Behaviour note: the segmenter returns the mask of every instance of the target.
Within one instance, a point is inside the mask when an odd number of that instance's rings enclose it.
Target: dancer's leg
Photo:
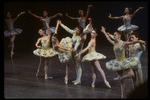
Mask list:
[[[124,79],[122,79],[121,81],[120,79],[121,89],[121,97],[122,99],[127,97],[125,95],[126,93],[126,84]],[[119,71],[117,71],[118,76],[121,77],[123,76],[123,70]]]
[[[96,68],[94,62],[95,61],[91,61],[92,71],[92,85],[90,86],[95,87],[96,75]]]
[[[38,69],[36,75],[37,77],[39,74],[40,70],[42,67],[44,63],[44,57],[40,57],[40,60]]]
[[[45,79],[51,78],[53,77],[48,77],[48,67],[50,59],[50,57],[46,58],[45,59],[45,69],[44,67],[45,71]]]
[[[137,71],[137,76],[140,84],[143,84],[143,75],[142,68],[138,68]]]
[[[68,84],[68,76],[70,69],[70,65],[69,64],[70,60],[66,62],[66,71],[65,82],[64,80],[65,84]]]
[[[16,35],[14,35],[10,38],[11,50],[11,57],[13,57],[14,51],[13,52],[14,48],[14,42]]]
[[[101,74],[105,83],[107,87],[111,88],[111,85],[110,87],[108,80],[107,82],[106,77],[104,71],[102,69],[98,60],[96,60],[95,59],[94,64],[98,70]]]
[[[127,74],[122,76],[121,79],[125,79],[134,77],[135,75],[132,69],[130,68],[129,68],[125,70],[127,73]]]
[[[137,86],[137,69],[133,69],[133,71],[135,75],[135,77],[132,77],[133,89]]]

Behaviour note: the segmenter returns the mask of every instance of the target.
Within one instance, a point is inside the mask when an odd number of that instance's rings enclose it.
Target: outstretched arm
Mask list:
[[[40,19],[44,18],[39,16],[38,16],[30,12],[32,11],[28,10],[28,14],[29,13],[35,17]]]
[[[57,20],[57,26],[56,24],[55,34],[57,34],[58,28],[60,21],[61,20]]]
[[[124,46],[133,44],[138,43],[146,45],[146,41],[140,40],[136,40],[138,41],[130,42],[126,41],[128,42],[124,42]]]
[[[75,57],[77,58],[77,57],[87,51],[92,45],[92,43],[89,43],[88,46],[79,53],[78,54],[77,53]]]
[[[111,16],[110,12],[108,17],[111,19],[121,19],[125,16],[115,17],[111,17]]]
[[[50,20],[58,16],[58,15],[61,16],[63,15],[60,13],[58,13],[54,15],[49,17]]]
[[[72,17],[67,14],[69,13],[66,13],[66,16],[71,19],[74,20],[78,20],[80,18],[78,17]]]
[[[85,17],[85,21],[86,20],[89,14],[90,8],[94,6],[92,5],[88,5],[87,12]]]
[[[68,49],[63,47],[59,44],[58,46],[57,44],[57,47],[68,51],[72,51],[72,49]]]
[[[61,26],[68,32],[73,35],[77,32],[73,30],[72,30],[63,24],[62,24],[60,20],[60,26]]]
[[[101,25],[102,30],[101,28],[101,32],[103,32],[107,39],[110,43],[114,44],[116,43],[112,40],[111,40],[109,36],[106,32],[104,27],[102,26]]]
[[[16,18],[13,19],[13,21],[16,21],[20,15],[25,14],[25,12],[22,12],[18,14]]]
[[[143,7],[139,7],[134,13],[130,15],[130,18],[132,18],[139,10],[145,8]]]

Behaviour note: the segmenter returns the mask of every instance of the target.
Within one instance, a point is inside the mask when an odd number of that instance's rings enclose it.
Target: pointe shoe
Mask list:
[[[108,88],[112,88],[111,87],[108,81],[105,80],[105,84]]]
[[[13,57],[14,53],[15,52],[11,51],[11,59]]]
[[[68,84],[68,79],[65,78],[64,82],[66,83],[64,84]]]
[[[74,83],[78,80],[74,80],[74,81],[71,82]]]
[[[73,84],[76,85],[81,84],[81,82],[79,81],[77,81]]]
[[[93,89],[95,86],[95,84],[90,85],[92,86]]]
[[[45,77],[45,79],[52,79],[54,77],[47,77],[49,76]]]

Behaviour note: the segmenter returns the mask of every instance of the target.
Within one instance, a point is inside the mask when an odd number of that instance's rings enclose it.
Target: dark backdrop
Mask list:
[[[14,51],[17,52],[27,53],[31,53],[36,49],[35,44],[38,38],[40,37],[38,33],[37,33],[39,29],[43,26],[42,22],[28,13],[28,9],[30,9],[32,13],[37,14],[35,15],[43,16],[43,11],[45,10],[49,12],[48,16],[50,16],[54,15],[59,12],[63,14],[63,17],[59,17],[59,16],[51,20],[50,25],[51,26],[56,26],[56,22],[59,18],[64,24],[73,29],[78,25],[78,24],[77,20],[72,20],[66,17],[64,13],[68,13],[71,16],[75,17],[79,17],[78,11],[81,9],[85,12],[83,13],[86,14],[87,8],[89,4],[93,5],[94,6],[90,9],[89,18],[90,16],[93,20],[93,25],[94,29],[96,29],[98,34],[97,39],[97,48],[104,48],[108,46],[112,46],[106,39],[104,35],[100,32],[100,28],[102,25],[106,27],[106,30],[112,34],[113,34],[114,30],[115,32],[119,26],[123,25],[123,20],[120,19],[116,20],[107,18],[110,12],[113,16],[119,16],[124,15],[124,11],[125,7],[131,7],[132,9],[132,14],[137,8],[141,7],[145,7],[145,8],[139,11],[132,19],[131,23],[135,25],[139,26],[139,29],[136,31],[140,33],[140,35],[141,39],[148,40],[147,38],[148,34],[148,2],[104,2],[100,1],[92,2],[59,2],[55,1],[57,2],[4,2],[3,6],[4,10],[4,19],[6,19],[6,16],[7,12],[11,12],[12,16],[12,18],[16,17],[20,12],[25,11],[26,13],[18,18],[14,24],[14,28],[19,28],[23,30],[22,34],[16,36],[15,43],[15,47]],[[72,36],[64,30],[60,26],[58,32],[59,40],[64,37],[68,36]],[[8,37],[4,37],[4,51],[6,52],[10,52],[10,49],[8,49],[9,39]],[[86,46],[90,39],[90,34],[88,34],[88,37],[85,43],[84,47]],[[6,23],[4,23],[4,30],[8,29],[7,28]],[[88,21],[85,23],[88,24]]]

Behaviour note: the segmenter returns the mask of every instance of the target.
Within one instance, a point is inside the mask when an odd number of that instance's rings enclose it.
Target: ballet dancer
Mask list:
[[[84,30],[86,27],[86,21],[89,14],[90,8],[94,6],[90,5],[88,5],[87,12],[85,16],[84,17],[84,13],[83,10],[79,10],[79,13],[80,17],[72,17],[67,14],[69,13],[66,13],[66,16],[71,19],[74,20],[78,20],[79,26],[83,27]],[[83,46],[85,41],[87,37],[87,33],[90,33],[90,30],[89,29],[87,30],[83,33],[81,37],[83,42],[82,41],[81,49],[83,49]],[[75,29],[76,31],[76,28]]]
[[[76,58],[75,59],[75,55],[81,51],[82,49],[81,50],[82,41],[81,36],[83,32],[87,31],[88,27],[89,29],[89,23],[83,31],[83,28],[81,26],[77,26],[76,32],[75,30],[72,30],[68,28],[68,27],[63,24],[62,24],[61,20],[59,23],[62,28],[63,28],[68,32],[73,35],[72,38],[71,42],[72,40],[72,57],[71,57],[75,66],[76,70],[76,80],[72,81],[74,84],[74,85],[81,84],[81,79],[82,71],[80,59],[80,56]]]
[[[49,26],[50,22],[50,20],[58,16],[58,15],[61,16],[63,15],[60,13],[58,13],[52,16],[48,17],[48,12],[47,11],[43,11],[43,16],[45,17],[38,16],[34,14],[29,10],[28,9],[28,13],[29,13],[35,17],[39,19],[45,19]],[[43,21],[43,28],[46,32],[47,35],[48,33],[47,27],[45,21]],[[57,27],[50,27],[51,34],[52,33],[56,32],[55,31],[55,28]]]
[[[133,25],[131,25],[131,20],[132,18],[139,10],[144,8],[145,7],[140,7],[132,14],[130,14],[130,13],[132,9],[128,7],[126,7],[124,13],[127,14],[119,17],[112,17],[110,13],[109,12],[109,16],[107,16],[111,19],[123,19],[123,21],[124,25],[120,26],[117,30],[123,32],[124,32],[125,40],[127,41],[129,39],[129,35],[131,32],[129,31],[133,31],[139,28],[137,27],[139,26]]]
[[[142,84],[143,82],[143,77],[142,68],[140,60],[141,54],[144,53],[142,52],[146,50],[146,46],[140,43],[136,43],[136,44],[129,45],[129,57],[138,57],[139,59],[138,65],[137,66],[133,66],[131,67],[135,75],[136,76],[132,78],[133,84],[133,88],[134,88],[140,84],[138,83]],[[133,32],[130,37],[130,41],[133,42],[139,40],[139,33],[135,32]]]
[[[58,35],[57,32],[59,24],[59,22],[61,21],[57,20],[56,31],[55,29],[55,34],[53,34],[52,39],[52,45],[54,50],[58,52],[58,57],[61,63],[66,63],[66,75],[64,80],[65,84],[68,84],[68,75],[70,70],[70,66],[69,63],[71,55],[72,49],[72,45],[71,38],[69,37],[63,38],[59,43],[57,36]]]
[[[97,34],[95,30],[92,31],[92,21],[91,23],[92,19],[90,18],[89,18],[91,27],[90,32],[91,30],[91,39],[89,43],[88,42],[88,46],[79,53],[75,55],[77,56],[74,57],[77,57],[82,54],[88,50],[89,51],[88,54],[83,57],[82,62],[86,61],[90,61],[91,62],[92,70],[92,81],[93,81],[91,86],[94,87],[95,87],[96,75],[96,67],[97,69],[101,74],[105,83],[108,88],[112,88],[111,87],[109,83],[106,79],[105,73],[104,73],[103,69],[102,69],[100,64],[98,60],[103,59],[107,58],[106,57],[106,56],[100,53],[98,53],[95,51],[96,43],[96,38]]]
[[[36,75],[37,77],[39,75],[40,69],[41,69],[43,64],[44,64],[44,59],[45,61],[45,69],[44,67],[45,73],[45,79],[51,78],[53,77],[48,77],[48,67],[51,56],[52,57],[58,54],[57,52],[50,47],[50,40],[51,34],[48,23],[47,22],[45,19],[41,19],[43,22],[44,20],[47,26],[48,31],[48,35],[47,36],[44,29],[39,29],[39,33],[42,37],[38,39],[35,45],[38,49],[34,50],[33,53],[38,56],[40,56],[40,61],[38,69]],[[40,42],[42,46],[39,46],[39,44]]]
[[[117,79],[116,77],[115,80],[119,80],[121,85],[121,98],[126,98],[125,94],[126,90],[126,86],[125,81],[124,79],[131,78],[135,76],[133,70],[129,67],[134,66],[136,66],[137,65],[139,61],[138,57],[133,57],[125,58],[125,48],[123,48],[127,45],[133,44],[136,43],[142,43],[146,44],[145,41],[139,40],[132,42],[123,42],[121,39],[121,32],[118,31],[114,32],[114,41],[110,39],[109,35],[106,32],[104,27],[102,25],[101,27],[101,31],[106,37],[109,42],[114,45],[114,50],[113,48],[115,55],[116,59],[108,61],[107,63],[106,61],[106,68],[110,70],[116,71],[118,75]],[[128,73],[124,75],[124,71],[125,71],[127,72]]]
[[[11,47],[11,53],[10,54],[12,58],[14,54],[14,42],[16,35],[21,34],[22,30],[23,29],[15,28],[13,27],[14,23],[18,18],[19,16],[25,13],[26,12],[23,12],[19,13],[16,17],[12,19],[11,16],[12,16],[10,12],[7,13],[7,18],[9,19],[4,19],[4,22],[5,20],[8,27],[8,28],[9,29],[4,31],[4,36],[9,37],[10,37],[10,43],[8,47]]]

